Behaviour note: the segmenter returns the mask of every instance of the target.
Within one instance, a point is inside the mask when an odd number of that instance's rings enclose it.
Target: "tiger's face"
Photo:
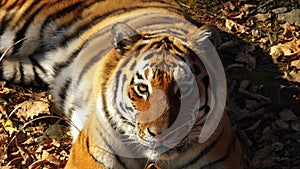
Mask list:
[[[116,50],[121,61],[119,65],[122,66],[124,74],[118,74],[117,80],[121,81],[123,85],[118,85],[119,90],[122,95],[115,96],[119,107],[119,111],[122,112],[127,122],[133,123],[135,132],[135,139],[143,148],[143,152],[146,157],[153,158],[157,160],[164,160],[173,159],[183,151],[184,147],[188,146],[193,142],[197,141],[203,123],[202,119],[209,110],[207,90],[209,90],[209,80],[205,68],[197,55],[180,40],[167,34],[138,34],[130,29],[127,37],[121,34],[122,41],[118,41]],[[129,28],[120,28],[124,30]]]
[[[179,44],[175,39],[165,36],[158,36],[153,43],[157,43],[157,46],[153,45],[155,47],[144,52],[139,53],[139,57],[140,63],[137,63],[137,69],[130,82],[128,89],[128,96],[132,105],[136,111],[135,117],[136,123],[136,133],[141,144],[148,146],[150,150],[146,153],[159,156],[158,158],[164,159],[173,158],[178,155],[178,148],[188,143],[187,139],[193,139],[188,134],[196,120],[200,103],[200,95],[197,80],[191,67],[192,60],[189,59],[191,54],[186,50],[184,46]]]

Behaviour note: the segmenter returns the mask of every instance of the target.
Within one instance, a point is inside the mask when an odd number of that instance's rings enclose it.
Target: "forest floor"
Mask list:
[[[227,105],[226,109],[230,117],[235,132],[239,139],[243,149],[245,169],[295,169],[300,167],[300,33],[300,0],[234,0],[228,1],[206,0],[180,0],[182,8],[186,10],[189,16],[198,22],[215,25],[220,29],[222,42],[218,48],[218,52],[225,68],[228,90]],[[71,140],[67,125],[70,121],[55,111],[52,106],[51,97],[47,91],[23,87],[0,82],[0,169],[25,168],[35,169],[40,168],[63,168],[67,160],[71,144]]]

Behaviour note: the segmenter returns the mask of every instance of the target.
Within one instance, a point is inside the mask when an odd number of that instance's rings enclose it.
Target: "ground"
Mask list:
[[[180,0],[180,4],[190,17],[198,22],[216,25],[220,29],[222,42],[218,48],[218,52],[225,68],[228,88],[227,111],[229,115],[235,132],[239,139],[243,149],[245,168],[252,168],[257,169],[266,168],[299,168],[300,164],[300,48],[300,1],[294,0],[281,1],[277,0],[237,0],[227,1],[205,0]],[[0,89],[0,169],[21,168],[63,168],[67,160],[71,143],[70,136],[67,129],[68,119],[53,109],[51,97],[46,91],[39,89],[26,88],[1,82]]]

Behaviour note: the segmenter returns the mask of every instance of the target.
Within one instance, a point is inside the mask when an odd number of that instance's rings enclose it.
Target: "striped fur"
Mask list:
[[[205,53],[214,54],[215,49],[205,41],[211,27],[198,28],[189,21],[176,3],[170,0],[132,0],[128,1],[120,0],[65,0],[61,1],[51,0],[1,0],[0,25],[0,53],[5,54],[5,58],[1,61],[0,78],[11,82],[29,85],[49,85],[52,94],[57,107],[70,117],[75,125],[71,130],[75,141],[66,168],[89,168],[138,169],[145,168],[147,164],[154,163],[164,169],[188,168],[192,169],[209,168],[242,168],[241,153],[238,141],[232,132],[229,121],[225,113],[218,111],[220,123],[207,125],[216,127],[215,131],[204,143],[199,143],[199,136],[204,125],[213,112],[216,99],[214,79],[208,70],[218,70],[204,61],[198,53],[210,58]]]

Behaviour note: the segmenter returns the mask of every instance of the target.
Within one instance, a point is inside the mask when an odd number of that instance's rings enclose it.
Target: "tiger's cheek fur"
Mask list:
[[[166,103],[164,95],[157,96],[157,94],[156,93],[156,97],[150,94],[149,98],[147,99],[142,98],[135,93],[133,87],[129,87],[129,96],[132,104],[135,108],[137,112],[136,117],[136,127],[137,133],[140,138],[147,139],[148,134],[148,129],[154,128],[160,131],[164,130],[168,127],[169,123],[169,105],[163,103]]]
[[[153,91],[150,93],[148,98],[146,99],[139,96],[135,93],[133,85],[129,86],[129,97],[133,106],[137,111],[136,117],[137,133],[140,138],[147,139],[152,134],[156,135],[161,133],[169,128],[177,118],[180,106],[180,101],[175,95],[174,90],[175,82],[173,82],[172,78],[164,72],[158,72],[162,74],[156,75],[161,77],[165,77],[167,79],[159,78],[155,78],[151,80],[151,87]],[[149,71],[145,71],[145,75],[149,73]],[[154,133],[148,132],[153,131]]]

